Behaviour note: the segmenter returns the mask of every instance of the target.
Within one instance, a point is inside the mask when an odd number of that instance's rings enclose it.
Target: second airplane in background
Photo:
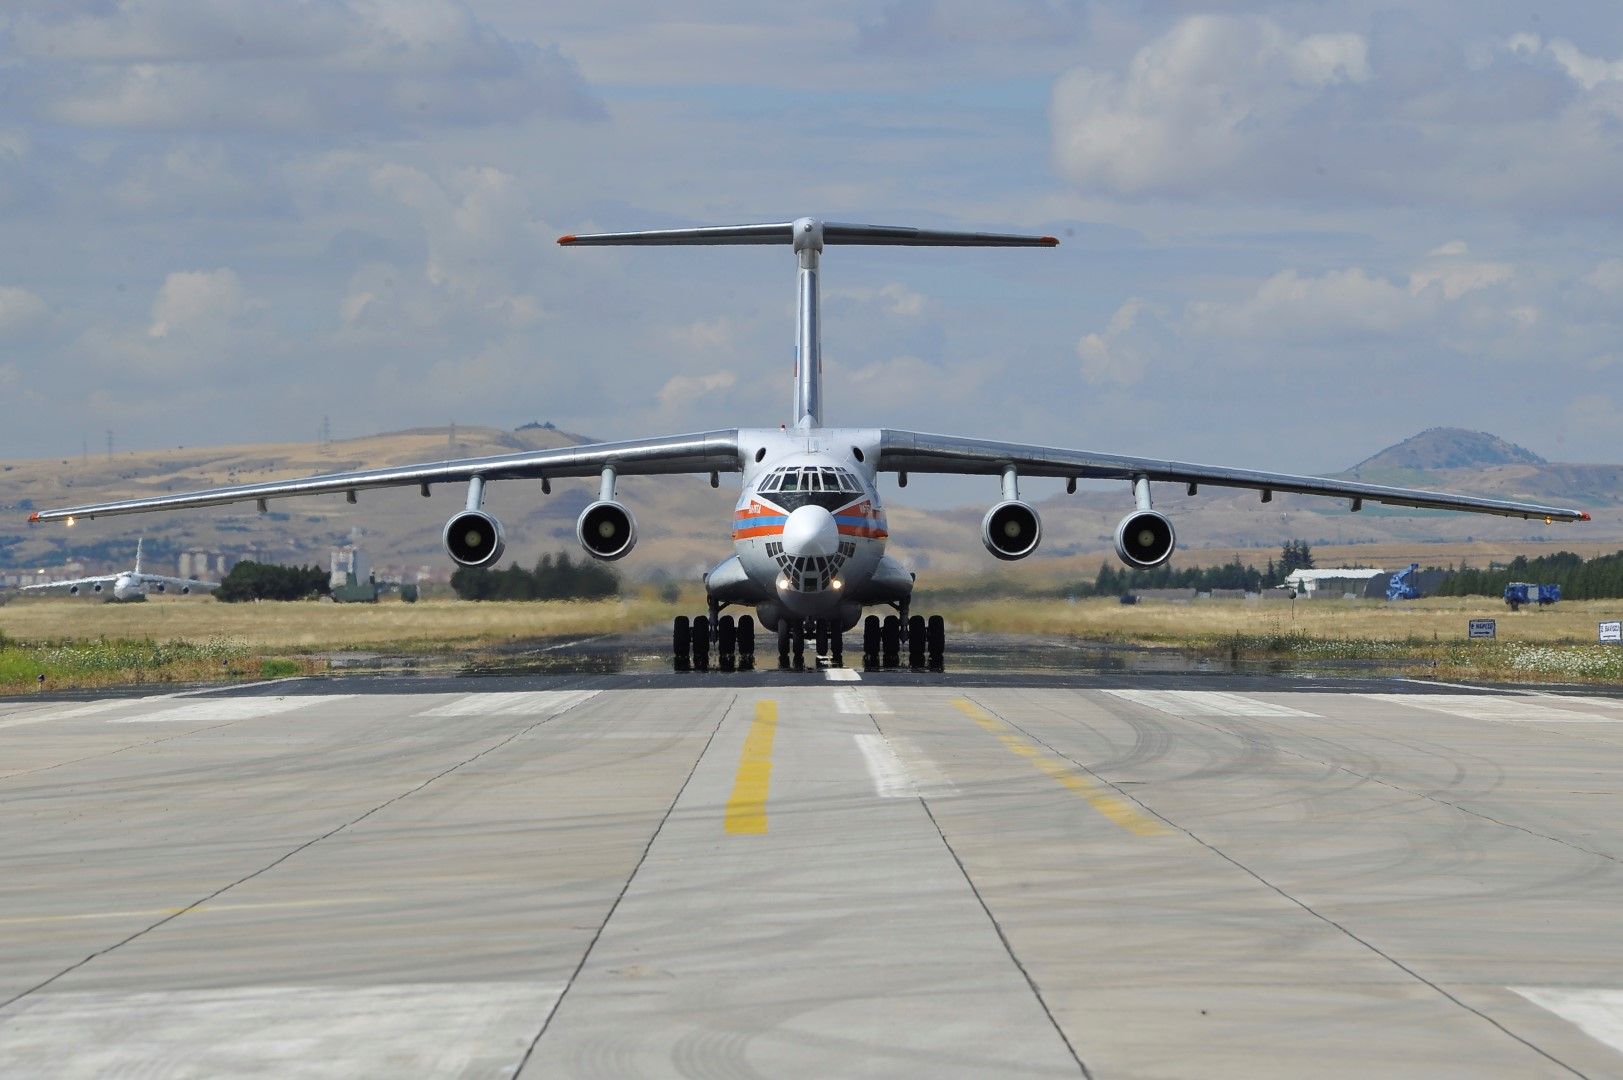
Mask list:
[[[218,588],[219,583],[152,574],[142,571],[142,540],[138,540],[134,569],[112,574],[53,582],[22,587],[19,592],[62,590],[74,596],[84,593],[103,595],[106,600],[123,602],[144,600],[149,590],[161,594],[172,590],[183,595],[196,591],[205,591]]]

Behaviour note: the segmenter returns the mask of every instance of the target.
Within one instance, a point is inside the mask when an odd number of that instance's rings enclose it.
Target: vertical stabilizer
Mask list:
[[[798,258],[796,352],[793,416],[796,429],[805,430],[821,426],[822,414],[819,296],[819,262],[825,245],[961,247],[1054,247],[1059,242],[1054,237],[966,232],[830,222],[806,216],[789,222],[560,236],[558,243],[564,246],[607,246],[758,245],[790,243]]]
[[[144,538],[138,538],[137,549],[135,561],[134,571],[138,576],[141,572],[142,546]]]

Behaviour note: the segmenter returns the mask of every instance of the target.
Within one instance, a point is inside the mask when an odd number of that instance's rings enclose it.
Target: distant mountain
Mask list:
[[[1547,461],[1533,452],[1491,434],[1456,428],[1438,427],[1423,431],[1362,461],[1348,471],[1353,475],[1408,470],[1426,472],[1435,470],[1518,464],[1543,465]]]

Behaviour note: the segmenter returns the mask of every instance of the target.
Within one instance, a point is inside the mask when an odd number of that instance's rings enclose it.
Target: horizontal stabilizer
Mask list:
[[[796,228],[820,228],[822,245],[911,246],[946,247],[1052,247],[1058,244],[1057,238],[1049,236],[968,232],[893,226],[824,222],[804,218],[791,222],[634,231],[561,236],[557,242],[564,246],[659,245],[740,245],[793,244]]]

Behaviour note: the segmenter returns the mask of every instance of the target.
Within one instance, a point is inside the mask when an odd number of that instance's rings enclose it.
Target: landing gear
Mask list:
[[[791,628],[788,620],[780,619],[777,627],[778,647],[778,666],[780,670],[788,670],[790,663],[791,641]]]
[[[709,667],[710,643],[710,620],[705,616],[694,617],[692,625],[692,666],[694,670],[701,672],[707,671]]]
[[[893,668],[898,666],[900,641],[900,620],[896,615],[885,616],[881,625],[881,661],[884,668]]]
[[[941,671],[944,667],[945,637],[945,621],[940,615],[928,617],[908,614],[904,605],[900,615],[880,616],[868,615],[863,619],[863,665],[868,670],[897,668],[902,665],[904,649],[907,666],[915,670]]]
[[[865,668],[870,669],[878,667],[880,663],[881,635],[881,623],[878,615],[869,615],[864,618],[863,625],[863,663]]]
[[[728,614],[718,618],[718,657],[719,669],[723,672],[731,672],[736,669],[737,653],[737,639],[734,618]]]
[[[752,671],[755,666],[754,619],[748,615],[739,617],[736,628],[738,661],[738,671]]]
[[[675,669],[681,673],[691,669],[691,632],[688,616],[676,616],[673,623],[673,657]]]
[[[927,620],[925,637],[926,639],[928,666],[932,671],[941,671],[944,665],[945,626],[943,616],[933,615]]]

